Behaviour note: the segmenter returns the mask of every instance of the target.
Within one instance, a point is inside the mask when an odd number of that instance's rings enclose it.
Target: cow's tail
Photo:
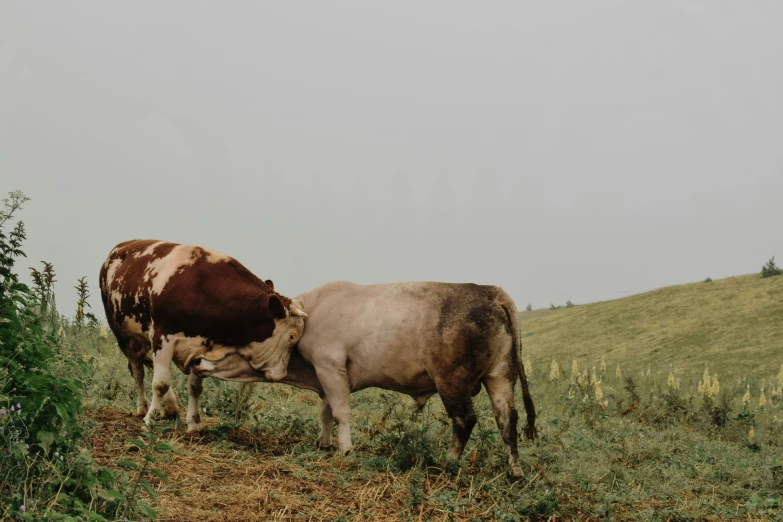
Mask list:
[[[504,291],[501,301],[501,305],[506,313],[508,324],[512,339],[512,360],[518,369],[527,421],[527,425],[523,431],[528,439],[533,440],[537,437],[537,431],[535,425],[536,414],[532,398],[529,392],[526,376],[521,354],[521,331],[518,324],[517,309],[512,299]]]

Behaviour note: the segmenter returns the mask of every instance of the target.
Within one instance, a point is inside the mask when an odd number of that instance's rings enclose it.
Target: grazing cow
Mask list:
[[[253,369],[274,383],[285,376],[291,349],[301,336],[306,315],[301,304],[275,292],[272,280],[262,281],[236,260],[204,247],[152,240],[133,240],[118,244],[111,252],[100,270],[100,289],[108,323],[129,363],[128,367],[137,384],[137,415],[143,415],[147,424],[153,412],[163,404],[167,416],[178,415],[176,398],[172,389],[170,367],[172,360],[189,378],[188,431],[197,431],[200,427],[198,400],[202,387],[202,378],[190,372],[190,360],[196,357],[214,361],[233,353],[241,354]],[[153,369],[153,399],[149,406],[146,400],[143,385],[145,365]]]
[[[349,393],[369,387],[383,388],[411,395],[421,411],[431,395],[438,393],[452,421],[453,442],[448,452],[449,458],[459,458],[476,422],[472,400],[483,384],[491,400],[499,430],[507,447],[512,475],[521,476],[517,444],[517,412],[514,401],[514,387],[519,376],[527,418],[526,436],[530,439],[536,438],[534,405],[528,390],[524,369],[520,359],[516,305],[501,288],[471,284],[420,282],[362,286],[346,282],[331,282],[297,297],[309,310],[304,332],[290,359],[287,376],[279,382],[318,392],[323,400],[320,445],[329,446],[333,422],[338,421],[338,450],[344,452],[352,447],[349,423]],[[233,380],[264,381],[264,376],[254,370],[239,353],[215,362],[196,357],[192,361],[192,370],[199,375]]]

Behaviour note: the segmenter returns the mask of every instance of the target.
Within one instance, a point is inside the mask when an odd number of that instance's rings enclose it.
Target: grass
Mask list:
[[[530,386],[539,415],[540,440],[532,443],[520,439],[525,478],[512,483],[506,475],[505,453],[484,390],[475,400],[479,422],[460,462],[442,462],[451,438],[448,418],[437,396],[416,416],[411,398],[383,390],[367,390],[351,395],[354,452],[346,457],[315,448],[320,406],[316,394],[283,385],[223,383],[207,378],[203,397],[205,431],[195,436],[185,434],[184,415],[162,435],[175,450],[157,464],[170,478],[170,484],[157,483],[160,520],[672,520],[783,520],[783,407],[778,376],[783,360],[780,344],[783,278],[744,277],[666,288],[616,301],[522,314],[524,358],[531,358]],[[134,406],[134,387],[123,358],[110,338],[85,341],[85,353],[96,369],[88,406],[97,426],[93,436],[93,452],[99,463],[110,466],[118,459],[142,459],[127,439],[139,437],[141,419],[129,416]],[[697,391],[706,364],[721,380],[714,394]],[[559,359],[562,376],[551,381],[548,371],[552,358]],[[186,397],[186,377],[175,370],[175,390]],[[571,378],[571,360],[577,359],[579,378]],[[758,405],[763,385],[767,404]],[[602,356],[606,362],[606,374],[600,372]],[[747,404],[742,395],[751,386]],[[618,363],[624,376],[614,375]]]
[[[415,415],[411,398],[383,390],[367,390],[351,395],[354,452],[345,457],[315,447],[320,406],[317,394],[283,385],[226,383],[207,378],[202,400],[204,431],[197,435],[185,434],[184,412],[159,435],[173,450],[156,456],[155,464],[169,479],[148,478],[156,499],[143,490],[140,497],[154,507],[160,520],[396,520],[783,520],[783,404],[778,376],[783,360],[780,348],[783,279],[747,276],[660,290],[611,302],[521,313],[524,358],[533,361],[529,381],[538,414],[539,439],[534,443],[519,439],[525,477],[515,482],[508,479],[505,454],[485,391],[474,400],[479,422],[460,462],[442,461],[451,439],[450,424],[438,397],[433,397],[421,415]],[[143,438],[142,420],[129,414],[135,408],[135,386],[111,334],[96,328],[69,326],[62,339],[92,367],[83,423],[91,427],[90,447],[95,460],[129,482],[134,473],[118,461],[144,462],[144,453],[129,441]],[[706,364],[720,382],[715,394],[697,391]],[[174,387],[184,402],[188,398],[186,377],[173,368]],[[558,360],[562,374],[557,380],[549,378],[551,359]],[[579,378],[571,376],[572,360],[576,359]],[[767,403],[758,404],[763,385]],[[151,374],[145,380],[149,398]],[[624,376],[614,375],[618,363]],[[742,398],[750,385],[749,400]]]
[[[711,372],[734,379],[746,377],[759,381],[775,377],[783,360],[783,276],[761,279],[757,274],[712,281],[669,287],[621,299],[555,310],[541,310],[520,313],[523,336],[523,350],[534,366],[549,365],[554,357],[562,365],[576,358],[581,366],[591,366],[603,355],[630,371],[636,372],[649,366],[666,374],[670,367],[676,372],[697,380],[707,362]]]

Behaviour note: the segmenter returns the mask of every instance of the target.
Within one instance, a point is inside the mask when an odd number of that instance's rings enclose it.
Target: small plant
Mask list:
[[[556,360],[554,359],[553,359],[550,366],[549,380],[551,381],[555,381],[559,379],[561,375],[560,373],[559,366]]]
[[[86,276],[78,279],[78,284],[74,287],[77,291],[78,296],[75,320],[77,326],[82,326],[85,317],[85,313],[84,311],[85,307],[90,307],[89,303],[86,301],[89,296],[89,292]]]
[[[169,479],[161,469],[150,466],[158,461],[154,453],[169,452],[173,448],[169,445],[158,441],[160,433],[168,428],[164,426],[153,426],[152,431],[141,433],[147,440],[146,444],[142,439],[130,439],[130,443],[139,448],[142,453],[144,461],[140,467],[135,461],[123,460],[118,461],[117,465],[134,471],[135,473],[131,481],[120,489],[108,489],[102,493],[103,498],[109,501],[117,502],[115,509],[116,515],[126,521],[128,516],[139,515],[157,519],[157,515],[153,507],[138,497],[142,489],[149,495],[153,502],[157,502],[157,493],[150,483],[149,478],[153,475],[167,484]]]
[[[33,267],[29,267],[33,281],[33,288],[31,293],[38,300],[39,314],[42,319],[46,322],[49,328],[53,328],[57,323],[56,317],[57,313],[53,285],[56,280],[56,275],[52,264],[45,261],[41,261],[45,268],[40,272]]]
[[[532,311],[533,309],[532,304],[529,302],[526,307],[525,310],[528,311]]]
[[[783,270],[776,265],[774,261],[774,255],[762,268],[760,276],[762,278],[767,278],[783,274]]]

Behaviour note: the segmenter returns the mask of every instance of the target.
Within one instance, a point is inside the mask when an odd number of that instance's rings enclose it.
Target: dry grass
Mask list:
[[[181,424],[164,433],[164,437],[174,449],[173,456],[158,462],[157,466],[167,474],[170,484],[166,485],[157,479],[154,483],[159,493],[158,515],[161,521],[291,520],[334,521],[350,512],[352,520],[400,520],[398,513],[403,511],[410,495],[408,487],[413,469],[405,474],[395,474],[388,470],[367,476],[360,474],[356,459],[348,457],[319,455],[301,460],[287,453],[298,440],[254,435],[245,428],[229,431],[225,440],[211,433],[221,422],[216,417],[204,417],[205,433],[193,436],[185,433]],[[113,408],[103,408],[93,416],[98,426],[92,438],[93,454],[99,464],[114,468],[117,460],[132,460],[141,465],[142,460],[137,447],[125,441],[139,437],[143,429],[139,419]],[[434,506],[422,502],[415,514],[417,520],[465,520],[490,514],[491,504],[474,514],[456,517]],[[423,488],[423,495],[432,495],[455,486],[447,475],[427,473]],[[470,488],[461,493],[470,501],[474,491]]]

